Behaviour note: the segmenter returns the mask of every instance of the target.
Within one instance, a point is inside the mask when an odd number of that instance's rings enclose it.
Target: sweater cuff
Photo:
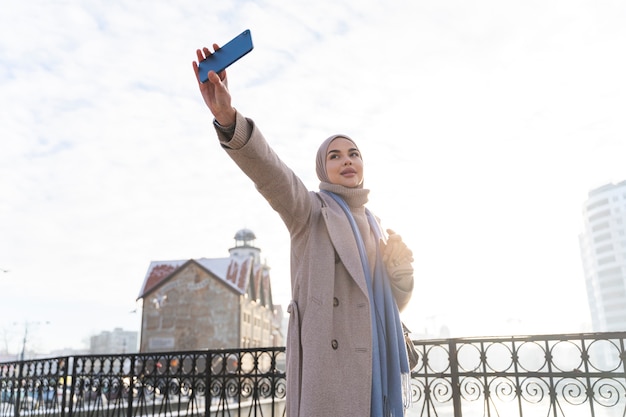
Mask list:
[[[252,133],[252,129],[250,121],[237,111],[235,124],[233,126],[223,127],[214,121],[214,125],[221,145],[225,148],[230,149],[241,149],[248,141]]]
[[[225,126],[221,125],[214,117],[213,123],[216,129],[225,134],[230,134],[234,133],[235,129],[235,123],[232,124],[228,126]]]

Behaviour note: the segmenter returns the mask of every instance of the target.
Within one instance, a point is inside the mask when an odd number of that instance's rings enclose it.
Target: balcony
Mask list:
[[[145,416],[285,416],[285,348],[268,348],[116,355],[85,355],[18,362],[0,363],[0,417],[39,416],[87,417],[96,416],[126,417]],[[414,340],[420,355],[420,362],[412,374],[412,405],[406,416],[468,417],[473,416],[503,416],[601,417],[624,416],[626,412],[626,395],[625,332],[429,340]]]

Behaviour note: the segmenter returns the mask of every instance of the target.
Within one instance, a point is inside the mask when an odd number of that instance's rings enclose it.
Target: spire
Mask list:
[[[239,247],[243,246],[248,247],[254,247],[253,245],[256,238],[255,234],[249,229],[244,228],[240,230],[235,234],[234,238],[236,242],[234,247]]]
[[[255,246],[256,235],[249,229],[244,228],[239,230],[234,236],[235,242],[235,246],[229,249],[230,256],[235,258],[248,257],[253,257],[255,265],[260,263],[260,254],[261,250]]]

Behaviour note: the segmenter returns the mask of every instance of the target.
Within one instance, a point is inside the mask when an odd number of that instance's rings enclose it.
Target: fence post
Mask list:
[[[128,390],[127,397],[128,405],[126,413],[127,417],[132,417],[133,413],[134,391],[134,386],[137,376],[136,361],[137,355],[133,354],[130,357],[130,368],[128,373],[129,375]],[[123,399],[124,389],[124,384],[122,381],[120,390],[121,389],[120,395]],[[143,361],[142,364],[143,367]]]
[[[61,411],[60,413],[61,417],[65,417],[65,409],[68,401],[67,397],[68,393],[68,381],[71,385],[72,378],[69,376],[70,366],[70,358],[69,356],[60,360],[58,369],[60,374],[59,377],[59,381],[62,385],[61,394]],[[71,405],[71,397],[69,401]],[[58,393],[58,386],[57,391]]]
[[[460,386],[459,369],[457,353],[457,345],[455,339],[450,339],[448,343],[449,349],[449,358],[450,372],[452,392],[452,399],[453,405],[454,417],[462,417],[461,397],[460,392]]]
[[[22,355],[19,368],[19,372],[17,380],[19,382],[15,385],[17,386],[17,390],[15,398],[14,417],[19,417],[20,415],[21,402],[22,380],[24,372],[24,368],[25,364],[23,355]]]
[[[68,369],[70,369],[70,385],[68,401],[69,401],[68,407],[68,416],[71,417],[73,416],[76,405],[74,399],[76,393],[75,391],[75,387],[78,382],[77,373],[77,356],[72,356],[70,360],[71,363],[68,362]],[[65,415],[65,408],[63,411],[63,415]]]

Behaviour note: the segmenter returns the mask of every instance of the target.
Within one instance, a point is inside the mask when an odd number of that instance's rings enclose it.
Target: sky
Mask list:
[[[210,113],[201,99],[191,65],[197,48],[223,43],[250,28],[255,49],[227,70],[234,107],[253,119],[275,150],[312,190],[318,187],[313,161],[319,144],[332,133],[345,133],[357,140],[365,162],[365,187],[371,190],[368,207],[405,240],[415,254],[415,291],[402,317],[414,333],[453,337],[588,332],[590,320],[578,243],[584,202],[593,188],[626,180],[626,25],[626,4],[620,1],[362,0],[137,1],[7,0],[0,17],[0,350],[19,353],[26,334],[27,348],[39,352],[86,347],[90,336],[117,328],[139,331],[139,292],[150,261],[226,257],[238,229],[251,228],[271,270],[275,302],[286,306],[289,300],[289,237],[281,220],[218,145]]]

